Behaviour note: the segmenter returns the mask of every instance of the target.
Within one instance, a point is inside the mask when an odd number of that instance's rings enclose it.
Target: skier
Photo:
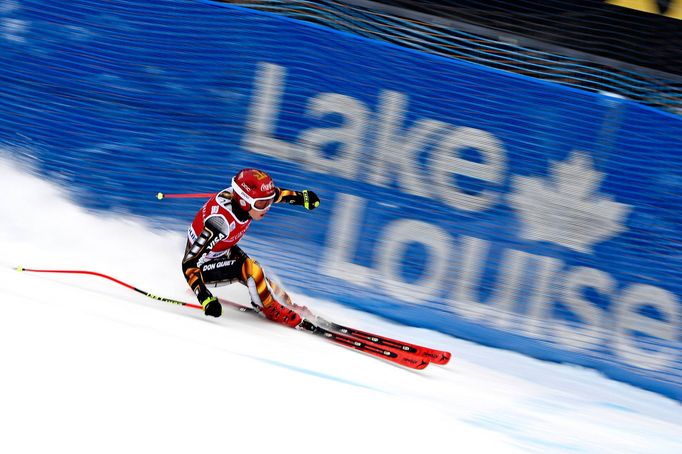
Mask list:
[[[271,177],[265,172],[255,169],[243,169],[231,180],[231,187],[222,190],[204,204],[197,214],[188,230],[188,240],[182,264],[183,273],[207,316],[219,317],[222,312],[222,306],[209,290],[208,286],[226,285],[237,281],[247,286],[254,308],[269,319],[295,328],[302,320],[297,310],[305,314],[308,309],[293,305],[284,292],[265,276],[259,263],[247,255],[237,244],[246,232],[252,220],[260,220],[264,218],[273,203],[286,203],[304,206],[308,211],[318,207],[320,202],[319,197],[311,190],[295,191],[276,187]],[[284,294],[285,305],[275,299],[275,294]]]

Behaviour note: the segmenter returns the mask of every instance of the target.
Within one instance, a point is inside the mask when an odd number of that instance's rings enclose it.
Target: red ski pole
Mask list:
[[[157,200],[161,200],[165,198],[201,198],[212,197],[215,193],[197,193],[175,194],[165,194],[159,191],[156,196]]]
[[[26,268],[19,266],[14,269],[21,272],[48,273],[73,274],[79,274],[90,275],[104,278],[114,282],[127,288],[135,291],[145,296],[155,300],[199,309],[203,309],[200,305],[188,303],[186,302],[158,296],[140,289],[110,276],[104,274],[91,271],[77,270],[56,270],[34,269]]]

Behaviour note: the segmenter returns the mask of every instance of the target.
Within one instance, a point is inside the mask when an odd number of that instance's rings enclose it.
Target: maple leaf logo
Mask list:
[[[522,219],[522,227],[521,236],[527,240],[552,242],[582,253],[592,253],[592,245],[604,241],[625,231],[624,222],[632,207],[615,202],[613,198],[599,194],[598,190],[604,174],[593,169],[591,158],[585,153],[576,150],[567,161],[552,163],[552,174],[548,179],[516,176],[513,182],[514,192],[510,197],[510,205],[518,212]]]

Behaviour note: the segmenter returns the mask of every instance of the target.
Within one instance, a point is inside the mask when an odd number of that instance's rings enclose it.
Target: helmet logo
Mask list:
[[[256,179],[258,180],[262,180],[268,178],[268,175],[265,173],[259,170],[253,170],[253,174]]]

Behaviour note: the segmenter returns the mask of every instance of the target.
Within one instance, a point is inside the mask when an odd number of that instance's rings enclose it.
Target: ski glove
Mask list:
[[[222,312],[222,307],[217,298],[212,296],[205,299],[201,304],[203,309],[206,316],[220,317]]]
[[[308,190],[301,191],[302,201],[302,205],[308,210],[312,210],[318,207],[320,203],[320,199],[315,192]]]
[[[284,189],[280,189],[280,195],[277,201],[294,205],[301,205],[310,210],[317,208],[320,204],[320,200],[316,193],[310,190],[296,191]]]

